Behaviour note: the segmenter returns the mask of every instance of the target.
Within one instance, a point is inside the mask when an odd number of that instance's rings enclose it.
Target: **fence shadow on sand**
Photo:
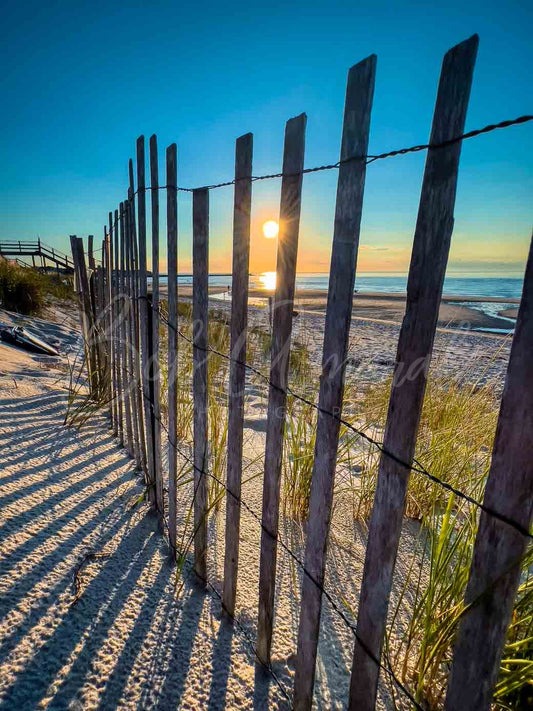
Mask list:
[[[0,657],[2,668],[0,687],[0,709],[35,708],[45,703],[51,709],[94,708],[154,708],[162,711],[191,703],[214,711],[250,695],[250,681],[255,677],[254,708],[266,708],[271,680],[266,673],[256,673],[253,657],[234,627],[221,619],[219,600],[200,589],[187,572],[179,582],[184,588],[177,594],[176,568],[168,559],[168,549],[158,531],[157,521],[144,504],[136,504],[143,489],[129,459],[100,425],[77,431],[61,426],[65,405],[64,394],[54,391],[25,398],[4,395],[0,400],[0,446],[5,454],[5,466],[0,474]]]

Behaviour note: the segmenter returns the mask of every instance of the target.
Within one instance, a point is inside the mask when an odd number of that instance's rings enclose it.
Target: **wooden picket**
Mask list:
[[[88,235],[88,265],[90,270],[93,271],[96,269],[96,265],[94,255],[94,235]]]
[[[140,465],[144,474],[146,485],[150,487],[148,473],[145,428],[144,421],[144,409],[142,387],[141,362],[140,327],[139,315],[140,311],[139,299],[140,291],[139,258],[135,211],[135,194],[133,160],[129,159],[129,181],[128,198],[131,251],[131,263],[132,291],[131,295],[132,315],[132,331],[134,382],[134,399],[139,437],[138,444],[138,450]]]
[[[167,261],[168,283],[168,439],[168,451],[169,523],[169,533],[171,550],[176,553],[176,515],[177,439],[177,391],[178,342],[177,281],[177,190],[177,144],[172,144],[166,150],[166,183],[168,187],[167,192]]]
[[[114,353],[114,326],[113,303],[113,229],[111,215],[110,213],[109,226],[109,233],[104,227],[105,237],[104,243],[105,248],[106,284],[106,312],[107,320],[106,324],[110,386],[109,390],[110,398],[110,407],[111,423],[114,436],[118,436],[117,392],[116,371],[116,359]]]
[[[408,279],[406,311],[400,332],[384,439],[384,448],[398,459],[382,454],[369,530],[358,613],[357,634],[362,644],[356,639],[350,689],[350,710],[374,709],[379,672],[375,659],[380,659],[394,569],[400,536],[410,470],[396,460],[412,464],[438,315],[453,226],[453,216],[461,142],[441,148],[428,150]],[[479,37],[474,36],[450,50],[444,57],[435,108],[430,143],[441,143],[463,133]]]
[[[207,484],[204,472],[208,466],[208,393],[207,389],[208,367],[208,251],[209,229],[209,192],[206,188],[193,191],[193,379],[193,392],[194,414],[193,426],[194,436],[193,450],[194,464],[194,524],[195,528],[194,541],[195,570],[200,579],[205,580],[207,576]]]
[[[114,362],[117,386],[117,404],[118,434],[119,442],[123,447],[125,442],[124,431],[123,384],[122,362],[123,358],[122,348],[121,305],[121,282],[122,266],[120,262],[119,219],[119,211],[115,208],[113,221],[113,215],[110,211],[109,216],[110,225],[114,228],[114,262],[113,299],[114,331],[113,335],[114,341]]]
[[[152,415],[152,440],[154,477],[163,494],[164,487],[161,457],[161,424],[160,391],[159,346],[160,341],[159,330],[160,325],[159,310],[160,305],[159,292],[159,183],[158,173],[157,140],[154,134],[150,139],[149,145],[151,192],[151,237],[152,259],[152,281],[151,298],[149,314],[151,320],[150,343],[150,361],[151,367],[150,380],[150,395]],[[162,512],[165,508],[162,496],[159,504]]]
[[[126,344],[127,348],[128,377],[129,396],[133,436],[133,452],[137,468],[142,470],[141,442],[139,420],[140,407],[137,376],[136,326],[135,321],[135,271],[132,226],[131,198],[129,198],[124,202],[125,213],[126,265],[127,293],[127,308],[126,312],[127,328]]]
[[[126,431],[126,446],[130,456],[134,456],[133,427],[131,401],[131,389],[130,385],[131,361],[129,330],[129,318],[130,302],[128,298],[129,286],[129,277],[128,272],[129,258],[126,243],[126,212],[125,205],[122,201],[119,212],[120,220],[121,265],[120,286],[120,318],[121,332],[120,337],[122,349],[121,355],[123,391]]]
[[[357,254],[361,219],[371,112],[377,58],[373,55],[350,69],[348,77],[341,151],[342,164],[339,171],[327,309],[325,325],[319,405],[310,502],[309,525],[304,565],[319,585],[323,586],[340,425],[339,420],[326,415],[324,411],[341,413],[343,400],[345,365],[350,328]],[[303,580],[295,684],[294,709],[311,709],[320,621],[322,594],[320,589],[307,575]]]
[[[521,562],[526,551],[527,539],[523,533],[483,511],[481,516],[475,544],[465,602],[472,606],[461,622],[453,660],[446,702],[446,711],[461,711],[467,708],[489,711],[492,704],[492,693],[497,680],[506,632],[511,620],[512,608],[520,580]],[[492,455],[491,468],[485,490],[483,504],[517,522],[525,531],[529,531],[533,520],[533,453],[532,449],[533,411],[533,240],[532,236],[523,289],[510,356]]]
[[[236,141],[233,242],[232,293],[230,332],[230,351],[231,355],[228,408],[228,436],[226,518],[223,605],[230,616],[234,614],[237,583],[240,524],[240,504],[243,448],[244,396],[246,374],[244,363],[246,355],[248,303],[248,286],[252,185],[251,179],[252,171],[253,136],[250,132]]]
[[[257,654],[266,664],[270,661],[274,608],[281,467],[289,365],[300,214],[305,140],[306,115],[302,114],[286,122],[283,167],[279,221],[279,234],[276,270],[277,280],[275,292],[272,334],[270,379],[263,489],[262,522],[260,565],[258,631],[257,636]]]
[[[71,247],[80,302],[80,310],[83,336],[85,345],[87,368],[92,398],[98,398],[99,383],[98,378],[98,361],[95,343],[95,328],[94,311],[92,306],[88,276],[85,262],[82,239],[75,236],[71,236]]]
[[[153,420],[150,393],[150,330],[151,322],[148,315],[147,253],[146,236],[146,195],[145,172],[145,156],[144,135],[137,139],[137,154],[136,158],[137,172],[138,238],[139,267],[138,272],[138,292],[137,311],[139,320],[140,338],[140,373],[141,409],[144,413],[147,478],[150,499],[155,502],[158,511],[163,511],[163,485],[161,479],[155,479],[152,424]]]

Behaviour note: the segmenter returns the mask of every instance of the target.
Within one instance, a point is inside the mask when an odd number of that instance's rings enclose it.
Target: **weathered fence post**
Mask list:
[[[476,539],[465,602],[472,605],[460,622],[445,707],[447,711],[462,711],[466,709],[489,711],[492,705],[493,690],[499,673],[501,656],[517,590],[520,581],[521,561],[529,541],[526,536],[508,524],[482,511]],[[532,237],[523,290],[510,356],[493,449],[489,477],[486,485],[483,503],[519,524],[526,532],[530,530],[533,514],[533,250]]]
[[[74,235],[70,235],[71,250],[74,267],[74,282],[73,284],[77,297],[81,328],[84,345],[84,355],[89,378],[89,384],[91,387],[90,372],[89,335],[89,328],[88,319],[85,313],[85,308],[81,284],[80,267],[78,261],[78,238]]]
[[[110,360],[108,351],[107,330],[106,293],[105,239],[101,245],[102,259],[102,265],[97,266],[98,286],[98,310],[96,316],[98,327],[98,340],[100,356],[100,367],[101,393],[105,400],[110,417],[111,417],[110,373]]]
[[[270,661],[274,608],[281,466],[285,420],[290,348],[301,201],[305,139],[306,115],[302,114],[286,122],[280,208],[278,249],[276,270],[277,280],[275,293],[272,335],[270,379],[263,491],[261,544],[257,652],[260,659],[266,663]]]
[[[127,312],[127,347],[129,378],[128,384],[133,436],[133,454],[137,468],[142,469],[142,464],[140,446],[138,389],[136,379],[136,351],[135,330],[136,326],[134,304],[135,297],[133,247],[131,220],[131,208],[129,197],[124,203],[125,215],[127,290],[128,305]]]
[[[369,711],[375,707],[379,668],[367,651],[380,660],[394,569],[403,517],[410,469],[398,463],[398,459],[410,466],[412,462],[436,327],[453,225],[453,217],[461,141],[442,148],[428,150],[408,280],[406,312],[401,328],[384,439],[384,448],[393,454],[396,460],[382,453],[369,532],[358,615],[357,634],[362,643],[356,640],[351,680],[349,708],[353,711]],[[431,144],[447,141],[463,133],[478,42],[476,35],[450,50],[444,57],[436,103],[430,140]]]
[[[127,439],[127,448],[131,457],[135,456],[134,435],[131,378],[132,371],[131,358],[130,318],[131,304],[129,298],[130,283],[129,268],[129,247],[126,203],[122,202],[120,206],[121,224],[120,230],[121,240],[121,260],[122,274],[121,285],[122,297],[121,301],[122,309],[122,316],[121,321],[123,329],[122,337],[123,341],[123,376]]]
[[[118,435],[120,444],[124,446],[123,394],[122,363],[122,346],[121,327],[122,317],[120,305],[121,291],[121,277],[120,254],[119,231],[119,213],[117,209],[114,212],[114,263],[113,286],[113,299],[112,303],[113,307],[114,329],[113,337],[114,341],[115,366],[117,386],[117,391],[116,395],[117,399]],[[112,224],[113,215],[110,211],[109,216],[110,224]]]
[[[109,365],[110,391],[110,408],[112,427],[114,436],[118,435],[117,398],[116,367],[115,348],[113,332],[114,328],[113,309],[113,232],[112,221],[110,218],[109,223],[109,234],[104,227],[105,235],[105,254],[106,276],[106,310],[107,324],[106,328]]]
[[[153,422],[152,420],[153,463],[155,480],[160,482],[161,491],[164,491],[161,457],[161,422],[160,399],[159,334],[160,319],[159,314],[160,303],[159,298],[159,186],[157,148],[157,140],[154,134],[150,139],[149,151],[150,155],[151,197],[151,233],[152,255],[152,287],[151,314],[151,351],[152,355],[151,392]]]
[[[94,235],[88,235],[88,263],[89,269],[93,271],[96,269],[96,265],[94,255]]]
[[[198,189],[193,191],[193,377],[194,419],[194,519],[195,533],[194,537],[195,571],[202,580],[207,579],[206,551],[207,547],[207,485],[205,473],[208,467],[208,447],[207,443],[208,423],[208,394],[207,389],[208,349],[208,252],[209,230],[209,189]]]
[[[99,399],[107,401],[108,396],[107,359],[105,337],[105,320],[103,316],[104,305],[103,301],[105,288],[104,283],[104,271],[102,266],[98,265],[90,278],[90,284],[92,291],[93,301],[94,323],[95,327],[94,338],[97,357],[98,369],[99,391]]]
[[[252,183],[252,168],[253,136],[249,132],[236,141],[233,237],[232,294],[230,333],[230,376],[229,380],[227,480],[223,606],[231,617],[234,613],[237,584],[240,522],[240,504],[242,469],[244,404],[246,370],[243,363],[246,359],[248,292]]]
[[[177,147],[175,143],[167,147],[166,156],[167,211],[167,261],[168,283],[168,432],[169,448],[168,452],[169,470],[169,538],[172,554],[176,554],[176,488],[177,466],[177,385],[178,349],[177,276]]]
[[[99,384],[97,358],[95,342],[94,312],[92,307],[90,290],[84,255],[83,244],[83,240],[75,236],[71,236],[71,246],[75,268],[75,272],[80,296],[82,320],[82,327],[85,344],[88,378],[90,387],[91,395],[95,400],[98,396]]]
[[[138,310],[140,330],[140,364],[141,378],[140,387],[142,396],[141,408],[144,412],[146,444],[147,479],[150,501],[155,501],[156,507],[162,518],[164,514],[163,488],[161,480],[155,480],[153,455],[152,410],[152,403],[150,399],[150,388],[149,335],[147,274],[146,217],[145,151],[144,136],[140,136],[137,140],[137,153],[136,157],[137,171],[138,236],[139,241]]]
[[[340,426],[339,420],[323,413],[326,411],[341,414],[344,389],[345,364],[350,328],[366,168],[366,162],[377,57],[373,55],[350,69],[347,85],[336,206],[320,385],[319,404],[309,512],[309,523],[305,556],[305,567],[319,585],[323,586]],[[322,591],[309,576],[304,575],[296,663],[294,709],[311,709],[312,702],[321,611]]]
[[[130,213],[130,229],[132,249],[132,284],[133,288],[132,295],[133,317],[133,341],[134,347],[133,354],[134,360],[135,398],[139,436],[138,446],[141,465],[144,475],[146,485],[149,486],[144,419],[144,412],[141,367],[140,327],[139,314],[139,269],[137,235],[135,212],[135,197],[133,162],[130,158],[129,163],[129,178],[130,184],[128,192],[128,202]]]

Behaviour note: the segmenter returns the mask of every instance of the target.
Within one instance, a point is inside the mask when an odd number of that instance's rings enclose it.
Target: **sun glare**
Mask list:
[[[263,233],[266,238],[270,239],[277,238],[279,231],[279,225],[276,221],[272,220],[267,220],[263,225]]]
[[[274,271],[272,272],[265,272],[259,275],[259,280],[263,288],[270,291],[274,291],[276,287],[276,272]]]

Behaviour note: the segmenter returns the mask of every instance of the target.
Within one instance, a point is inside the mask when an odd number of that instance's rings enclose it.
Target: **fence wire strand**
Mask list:
[[[287,177],[295,177],[299,175],[338,169],[341,165],[364,159],[367,164],[392,157],[433,149],[443,148],[486,133],[524,123],[533,120],[533,115],[525,115],[515,119],[502,121],[495,124],[490,124],[480,129],[473,130],[446,141],[434,144],[420,144],[375,155],[355,156],[332,163],[310,168],[304,168],[301,172],[287,173],[282,172],[251,177],[252,182]],[[207,189],[211,190],[234,185],[237,180],[233,179],[195,188],[172,186],[161,186],[156,189],[164,189],[173,187],[178,191],[193,192],[197,189]],[[144,189],[151,190],[151,187]]]

